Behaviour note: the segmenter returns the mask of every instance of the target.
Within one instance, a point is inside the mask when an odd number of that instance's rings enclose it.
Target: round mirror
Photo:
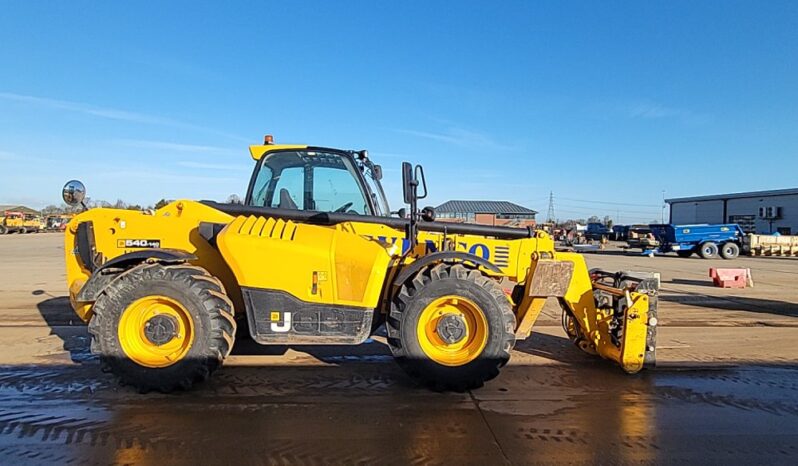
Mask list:
[[[75,206],[83,202],[85,198],[86,190],[82,182],[75,180],[71,180],[66,183],[62,191],[62,197],[65,203],[71,206]]]

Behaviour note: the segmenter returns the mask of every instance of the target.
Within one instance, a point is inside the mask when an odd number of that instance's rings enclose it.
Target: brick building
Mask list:
[[[471,201],[454,200],[446,202],[435,208],[436,220],[463,223],[473,223],[486,225],[520,227],[535,226],[535,219],[536,211],[507,201]]]

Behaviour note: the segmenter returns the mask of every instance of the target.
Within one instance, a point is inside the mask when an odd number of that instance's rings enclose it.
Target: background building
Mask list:
[[[535,225],[535,216],[538,212],[507,201],[471,201],[453,200],[446,202],[435,208],[437,220],[446,221],[501,226],[525,227]]]
[[[747,232],[766,234],[777,232],[787,235],[798,234],[798,189],[788,189],[704,196],[665,199],[670,206],[670,223],[679,224],[712,223],[737,223]]]
[[[14,212],[21,212],[27,214],[36,215],[40,212],[26,206],[18,205],[0,205],[0,214],[7,211]]]

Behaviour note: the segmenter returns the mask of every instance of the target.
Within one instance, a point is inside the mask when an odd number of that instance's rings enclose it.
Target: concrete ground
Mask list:
[[[62,235],[54,234],[0,236],[0,457],[4,464],[410,464],[585,464],[606,463],[797,464],[798,454],[798,259],[742,258],[732,261],[626,256],[618,251],[586,255],[589,266],[615,270],[657,271],[662,274],[657,368],[630,377],[610,364],[579,352],[564,338],[555,304],[547,307],[531,339],[517,344],[512,360],[499,377],[481,389],[462,394],[436,393],[415,386],[393,362],[380,338],[358,347],[295,348],[263,347],[244,341],[212,380],[190,392],[169,395],[136,393],[116,383],[89,353],[86,327],[73,316],[65,296]],[[756,287],[742,290],[712,288],[707,269],[713,265],[751,268]]]

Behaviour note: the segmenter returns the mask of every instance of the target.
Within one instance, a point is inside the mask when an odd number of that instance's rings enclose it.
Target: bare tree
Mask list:
[[[229,204],[243,204],[243,202],[240,197],[236,194],[230,194],[232,195],[228,196],[225,202]]]

